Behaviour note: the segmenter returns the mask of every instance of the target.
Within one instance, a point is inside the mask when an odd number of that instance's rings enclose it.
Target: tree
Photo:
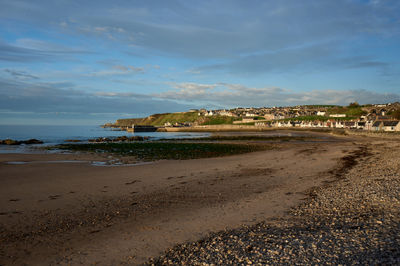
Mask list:
[[[394,118],[398,120],[400,120],[400,109],[398,109],[392,112],[391,113],[390,115]]]
[[[350,103],[348,107],[351,108],[355,108],[360,107],[359,103],[357,102],[354,102]]]

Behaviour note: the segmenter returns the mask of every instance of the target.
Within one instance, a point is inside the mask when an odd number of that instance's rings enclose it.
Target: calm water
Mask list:
[[[153,139],[170,138],[192,138],[208,136],[209,133],[172,132],[145,132],[129,133],[125,131],[117,131],[103,128],[99,126],[13,126],[0,125],[0,139],[6,139],[8,138],[16,140],[26,140],[34,138],[44,141],[46,145],[62,143],[68,139],[76,139],[85,141],[91,138],[104,137],[131,136],[148,136]],[[0,152],[22,152],[27,148],[23,145],[18,147],[16,146],[0,145]]]

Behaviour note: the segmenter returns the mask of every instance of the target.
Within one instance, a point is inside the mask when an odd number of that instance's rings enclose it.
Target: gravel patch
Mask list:
[[[342,163],[343,167],[331,173],[335,179],[324,187],[310,191],[310,199],[300,206],[292,210],[288,217],[268,221],[252,226],[247,226],[232,230],[228,230],[211,234],[206,238],[197,242],[181,244],[167,251],[161,257],[151,259],[148,264],[160,265],[173,264],[206,265],[237,264],[288,264],[292,265],[317,264],[343,264],[347,265],[360,264],[400,265],[400,144],[396,142],[376,142],[374,143],[362,143],[358,152],[345,157]]]

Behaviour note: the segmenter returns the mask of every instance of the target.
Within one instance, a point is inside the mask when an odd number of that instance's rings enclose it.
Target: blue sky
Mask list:
[[[19,0],[0,0],[0,124],[99,124],[125,117],[141,117],[154,113],[183,111],[193,108],[230,108],[240,106],[282,106],[302,104],[335,104],[346,105],[351,102],[372,103],[400,101],[400,1],[323,0],[239,1],[103,1],[43,0],[39,1]]]

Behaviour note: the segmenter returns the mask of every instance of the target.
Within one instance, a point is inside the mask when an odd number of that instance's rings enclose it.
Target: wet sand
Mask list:
[[[225,157],[178,161],[160,161],[142,165],[112,167],[94,166],[90,162],[113,160],[105,155],[81,154],[0,154],[0,239],[2,244],[0,248],[0,264],[36,265],[63,264],[89,264],[98,263],[105,265],[142,263],[179,243],[201,239],[211,232],[251,225],[273,218],[285,216],[291,208],[297,206],[307,198],[309,191],[335,179],[335,169],[342,168],[344,157],[360,148],[360,143],[344,138],[333,143],[280,143],[272,150]],[[27,162],[23,164],[10,164],[6,162]]]

